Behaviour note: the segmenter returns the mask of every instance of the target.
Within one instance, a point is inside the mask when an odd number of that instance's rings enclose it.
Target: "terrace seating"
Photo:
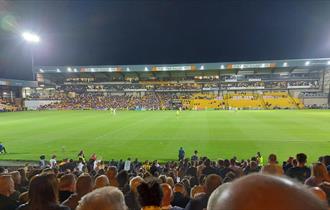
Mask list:
[[[262,100],[261,100],[259,95],[255,94],[242,93],[240,94],[227,94],[225,97],[227,101],[228,107],[232,107],[244,109],[244,108],[255,109],[259,109],[264,108],[264,106]]]

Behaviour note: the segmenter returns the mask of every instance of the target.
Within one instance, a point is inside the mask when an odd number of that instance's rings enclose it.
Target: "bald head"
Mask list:
[[[327,210],[326,205],[319,200],[316,196],[300,184],[285,178],[259,174],[253,174],[239,179],[224,187],[220,187],[216,191],[221,190],[214,202],[214,210],[262,210],[266,209],[271,210],[304,210],[302,209],[311,210]]]
[[[204,186],[205,190],[204,188],[206,194],[210,195],[216,188],[222,184],[222,179],[219,175],[211,174],[212,175],[208,175],[206,178]]]
[[[164,184],[161,184],[161,187],[163,192],[162,205],[161,203],[162,208],[163,206],[167,206],[170,205],[172,199],[172,195],[173,195],[172,189],[170,185],[166,183],[162,183]]]
[[[0,178],[0,193],[1,195],[9,197],[11,194],[15,192],[14,183],[13,179],[12,179],[11,175],[1,175]]]

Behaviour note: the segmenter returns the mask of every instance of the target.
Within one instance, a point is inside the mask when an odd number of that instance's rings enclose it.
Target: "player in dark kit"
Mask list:
[[[4,154],[8,153],[6,151],[6,149],[2,143],[0,141],[0,153],[6,153]]]
[[[185,153],[184,149],[181,147],[180,147],[178,156],[179,160],[179,161],[184,159]]]

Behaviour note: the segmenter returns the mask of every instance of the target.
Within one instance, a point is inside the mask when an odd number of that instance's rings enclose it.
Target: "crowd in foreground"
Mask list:
[[[330,195],[330,155],[323,156],[310,167],[307,166],[307,156],[301,152],[294,157],[290,157],[280,165],[275,154],[269,154],[267,162],[259,153],[247,160],[237,160],[237,158],[213,161],[206,157],[199,157],[196,150],[191,158],[185,158],[184,149],[179,150],[179,161],[172,161],[162,164],[157,161],[152,162],[127,159],[118,161],[112,160],[106,164],[98,159],[94,153],[87,161],[82,150],[78,155],[78,161],[68,160],[58,162],[55,155],[47,162],[43,154],[40,158],[39,168],[29,166],[20,169],[10,170],[0,167],[0,210],[7,210],[109,210],[122,210],[126,209],[135,210],[201,210],[205,209],[214,210],[244,209],[259,210],[257,209],[324,210],[329,209]]]

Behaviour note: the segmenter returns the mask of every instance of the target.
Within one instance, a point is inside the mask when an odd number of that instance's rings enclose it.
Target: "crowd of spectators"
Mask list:
[[[90,109],[107,110],[111,109],[128,110],[165,110],[173,108],[172,100],[179,98],[175,94],[163,93],[155,93],[151,92],[143,95],[144,96],[124,95],[105,95],[102,93],[92,93],[76,94],[71,97],[65,97],[61,99],[61,101],[41,106],[39,109],[41,110],[46,109]]]
[[[156,160],[151,162],[127,159],[118,161],[111,160],[107,164],[99,160],[94,153],[87,161],[82,150],[77,157],[78,161],[65,160],[58,163],[54,154],[48,164],[43,154],[40,158],[39,167],[29,167],[11,170],[0,168],[0,209],[7,210],[108,210],[122,210],[126,209],[139,210],[159,210],[163,209],[180,210],[194,210],[261,209],[324,210],[329,209],[330,195],[330,156],[322,156],[310,168],[307,164],[307,156],[301,152],[294,157],[290,157],[280,165],[275,154],[270,154],[267,161],[259,154],[247,160],[239,160],[235,157],[229,159],[213,161],[206,157],[199,157],[197,151],[189,158],[184,158],[184,152],[179,153],[179,161],[172,161],[161,164]]]

